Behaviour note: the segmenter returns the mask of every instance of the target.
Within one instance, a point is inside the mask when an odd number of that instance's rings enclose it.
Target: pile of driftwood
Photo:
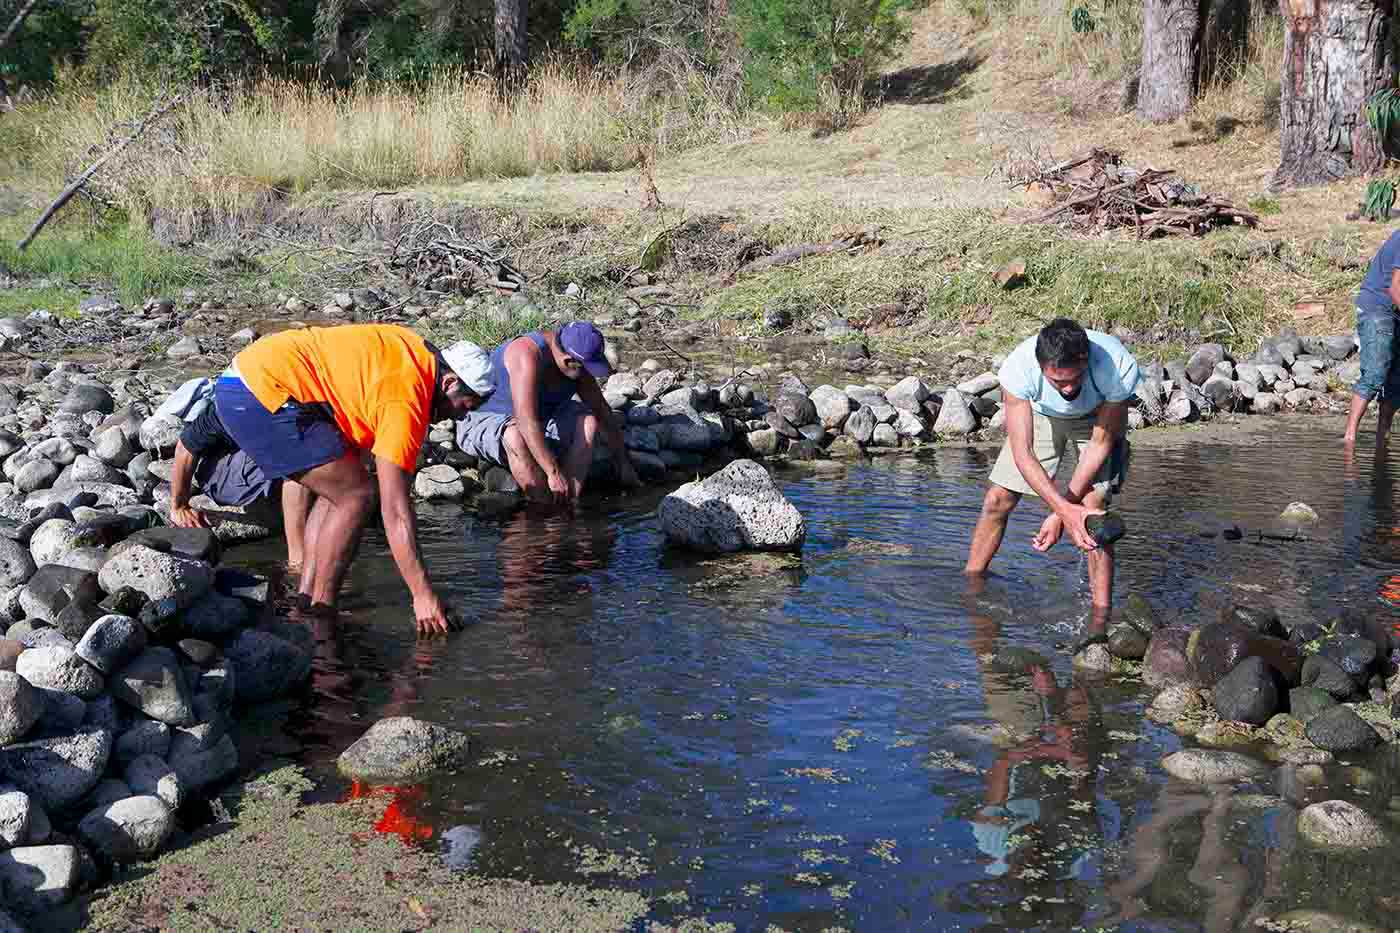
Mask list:
[[[446,223],[427,222],[415,226],[404,232],[394,243],[388,257],[388,267],[396,271],[408,284],[426,291],[441,294],[467,295],[485,288],[508,292],[518,291],[526,282],[526,277],[502,255],[483,244],[463,241]]]
[[[1218,227],[1241,224],[1252,227],[1258,224],[1258,216],[1217,195],[1204,194],[1169,171],[1133,168],[1122,164],[1122,152],[1096,147],[1087,153],[1070,160],[1020,174],[1017,183],[1044,191],[1055,206],[1030,219],[1030,223],[1057,222],[1089,235],[1120,228],[1132,228],[1139,239],[1170,235],[1201,235]]]

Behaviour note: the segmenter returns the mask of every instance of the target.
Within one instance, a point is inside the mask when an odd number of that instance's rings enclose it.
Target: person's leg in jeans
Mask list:
[[[1395,315],[1387,314],[1358,314],[1358,335],[1360,342],[1361,375],[1353,388],[1353,396],[1343,442],[1347,450],[1354,446],[1360,422],[1371,399],[1380,396],[1376,440],[1377,450],[1384,450],[1395,411],[1394,397],[1386,391],[1394,361]]]

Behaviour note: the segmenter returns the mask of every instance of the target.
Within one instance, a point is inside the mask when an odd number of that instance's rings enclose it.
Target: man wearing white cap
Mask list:
[[[392,555],[410,592],[420,632],[444,632],[450,627],[447,611],[432,586],[420,554],[409,487],[430,422],[459,418],[476,409],[494,389],[490,360],[480,348],[463,340],[442,352],[408,329],[390,325],[352,325],[292,330],[262,338],[240,352],[215,386],[214,403],[228,434],[252,458],[268,481],[292,477],[318,497],[307,522],[304,563],[300,591],[313,608],[331,611],[376,494],[361,457],[363,451],[374,455],[381,514]]]

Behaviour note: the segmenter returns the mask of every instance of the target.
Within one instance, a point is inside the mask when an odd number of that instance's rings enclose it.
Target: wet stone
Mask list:
[[[1312,844],[1321,848],[1339,850],[1380,848],[1388,844],[1387,836],[1379,821],[1356,805],[1346,801],[1330,800],[1306,806],[1299,815],[1297,825],[1298,834]]]
[[[1305,660],[1302,668],[1301,685],[1317,687],[1339,700],[1346,700],[1356,693],[1356,685],[1351,676],[1333,661],[1320,655],[1312,655]]]
[[[1182,626],[1168,626],[1157,631],[1152,635],[1144,662],[1143,679],[1149,686],[1164,687],[1186,682],[1190,679],[1187,646],[1192,631]]]
[[[1209,749],[1184,749],[1163,758],[1162,766],[1171,775],[1181,780],[1203,784],[1230,783],[1262,777],[1268,769],[1263,763],[1241,753]]]
[[[1279,694],[1274,674],[1261,658],[1251,656],[1241,662],[1214,686],[1213,697],[1216,709],[1223,720],[1262,725],[1274,715],[1279,705]]]
[[[1358,635],[1335,635],[1324,640],[1319,650],[1320,655],[1331,660],[1351,677],[1352,681],[1359,687],[1364,687],[1377,658],[1377,650],[1374,642]]]
[[[1337,704],[1337,700],[1324,690],[1314,686],[1300,686],[1289,691],[1289,706],[1291,714],[1305,724],[1317,714]]]
[[[1236,605],[1222,612],[1222,619],[1228,622],[1233,622],[1257,634],[1280,638],[1287,637],[1277,611],[1269,607]]]
[[[217,560],[219,549],[217,538],[211,530],[203,528],[184,528],[171,526],[146,529],[133,534],[126,540],[163,552],[212,563]]]
[[[1146,656],[1150,637],[1128,622],[1120,621],[1109,628],[1107,647],[1108,652],[1117,658],[1129,660],[1139,660]]]
[[[1309,740],[1318,747],[1334,753],[1341,753],[1367,750],[1381,743],[1380,737],[1374,728],[1347,706],[1337,705],[1318,712],[1307,724],[1306,733]]]
[[[378,721],[339,757],[337,764],[340,772],[355,779],[400,781],[418,779],[439,770],[454,767],[465,760],[470,750],[470,738],[465,734],[434,724],[407,717],[393,717]]]

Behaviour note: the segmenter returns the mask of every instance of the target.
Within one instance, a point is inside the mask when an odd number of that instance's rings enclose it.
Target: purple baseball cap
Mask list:
[[[581,361],[586,371],[596,378],[603,379],[611,375],[611,369],[604,352],[605,341],[603,336],[593,324],[586,322],[571,322],[559,330],[559,344],[571,356]]]

